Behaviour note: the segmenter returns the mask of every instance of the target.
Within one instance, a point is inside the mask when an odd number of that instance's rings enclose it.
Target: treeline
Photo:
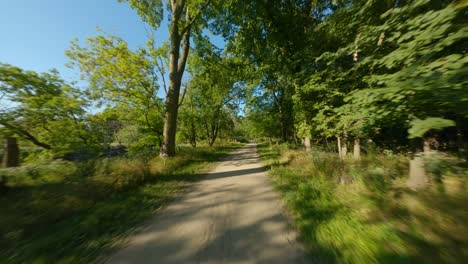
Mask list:
[[[0,64],[0,81],[3,98],[0,120],[2,137],[19,137],[24,151],[23,156],[28,155],[28,145],[32,159],[36,152],[43,156],[73,159],[84,159],[99,156],[111,156],[120,155],[125,150],[131,155],[157,155],[163,140],[164,104],[157,92],[162,88],[164,93],[168,92],[165,80],[168,46],[164,45],[155,49],[151,38],[147,47],[132,51],[124,40],[114,36],[105,35],[88,39],[87,44],[79,47],[78,42],[73,42],[67,53],[71,60],[70,66],[77,66],[85,79],[89,81],[89,86],[80,89],[75,85],[62,79],[56,69],[46,73],[37,73],[6,64]],[[205,43],[204,49],[193,53],[190,58],[189,69],[192,78],[184,84],[178,107],[179,111],[177,140],[179,144],[190,143],[194,148],[199,142],[213,145],[220,138],[226,140],[240,137],[235,129],[239,126],[238,103],[242,94],[243,84],[237,81],[241,70],[235,60],[224,56],[209,43]],[[158,80],[164,84],[160,87]]]
[[[361,145],[371,141],[373,145],[395,151],[418,151],[423,148],[423,141],[426,148],[456,151],[462,151],[466,143],[468,104],[467,77],[466,1],[355,1],[299,1],[249,2],[246,17],[240,23],[241,29],[232,36],[232,40],[243,55],[249,57],[255,69],[257,86],[247,106],[247,125],[253,136],[275,137],[287,141],[302,141],[307,149],[326,143],[338,142],[340,155],[345,156],[350,148],[354,150],[354,155],[359,158]]]
[[[102,33],[83,42],[75,40],[66,52],[72,67],[78,70],[89,85],[83,90],[61,79],[56,71],[40,74],[5,64],[0,66],[2,101],[0,121],[3,136],[15,135],[37,146],[62,154],[78,149],[100,149],[113,143],[123,144],[132,149],[152,149],[164,156],[174,156],[176,143],[190,143],[193,147],[200,141],[212,144],[219,138],[279,138],[285,142],[301,143],[308,149],[333,143],[342,157],[351,149],[359,159],[361,147],[369,143],[384,149],[417,152],[424,147],[463,152],[467,139],[467,51],[465,18],[467,14],[466,2],[434,0],[408,1],[399,0],[377,1],[351,0],[329,1],[253,1],[235,0],[222,2],[186,1],[168,3],[169,39],[157,47],[155,37],[151,33],[145,46],[132,50],[124,39]],[[148,5],[129,0],[129,4],[153,29],[158,29],[164,17],[164,5],[156,0]],[[211,44],[206,30],[223,37],[227,45],[221,49]]]

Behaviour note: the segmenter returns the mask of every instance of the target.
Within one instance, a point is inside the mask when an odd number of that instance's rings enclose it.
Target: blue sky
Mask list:
[[[29,70],[34,70],[40,72],[46,71],[55,67],[67,81],[78,81],[78,71],[64,67],[68,60],[64,53],[73,39],[77,38],[81,40],[97,34],[96,27],[100,28],[107,33],[121,37],[128,42],[130,47],[134,48],[145,44],[147,33],[152,29],[140,19],[134,10],[124,3],[120,3],[115,0],[3,0],[0,4],[0,62],[7,63]],[[157,39],[163,41],[167,39],[167,23],[163,22],[162,26],[157,30],[155,35]],[[218,45],[222,45],[222,40],[218,38],[211,38]]]
[[[64,66],[69,61],[63,52],[68,48],[70,41],[76,38],[83,39],[97,34],[96,28],[98,26],[108,33],[122,37],[133,47],[144,44],[149,26],[143,23],[133,10],[126,4],[119,3],[115,0],[16,0],[12,1],[4,1],[0,6],[0,32],[1,36],[0,47],[0,62],[7,63],[30,70],[41,71],[46,71],[51,68],[57,68],[66,80],[77,79],[78,73]],[[157,33],[157,37],[167,38],[167,27],[163,27]]]

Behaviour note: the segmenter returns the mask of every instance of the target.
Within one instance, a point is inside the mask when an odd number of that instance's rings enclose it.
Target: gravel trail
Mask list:
[[[187,193],[181,198],[175,201],[162,212],[153,218],[143,230],[130,238],[128,244],[110,257],[107,263],[118,264],[141,263],[175,264],[194,263],[211,263],[215,264],[228,263],[236,264],[245,263],[286,264],[307,263],[306,255],[302,246],[296,239],[297,234],[290,226],[287,218],[283,213],[278,194],[273,189],[263,166],[259,160],[255,144],[249,144],[232,153],[213,170],[209,173],[205,179],[199,182]]]

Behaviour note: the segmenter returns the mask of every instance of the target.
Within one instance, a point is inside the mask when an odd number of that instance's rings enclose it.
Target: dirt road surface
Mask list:
[[[131,237],[128,244],[110,257],[107,263],[118,264],[141,263],[153,263],[158,264],[175,263],[179,264],[190,263],[211,263],[215,264],[226,263],[263,263],[267,264],[282,263],[288,264],[307,263],[306,257],[302,246],[296,240],[296,232],[289,226],[287,217],[283,213],[278,195],[273,189],[256,152],[256,144],[249,144],[232,153],[190,191],[174,202],[158,215],[140,232]]]

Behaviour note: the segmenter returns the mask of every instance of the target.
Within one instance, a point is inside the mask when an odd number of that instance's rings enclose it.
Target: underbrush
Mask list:
[[[179,148],[177,157],[165,159],[157,158],[105,158],[78,162],[54,161],[47,164],[39,164],[0,170],[0,175],[6,183],[6,188],[0,192],[0,263],[90,263],[112,249],[119,240],[132,231],[143,221],[152,215],[191,182],[199,179],[207,167],[208,163],[217,160],[239,145],[233,144],[218,147]]]
[[[467,179],[466,169],[455,164],[432,161],[428,163],[428,169],[431,173],[432,183],[427,189],[416,192],[407,188],[408,162],[404,156],[389,154],[376,155],[365,157],[359,162],[338,159],[335,153],[316,152],[307,154],[300,150],[295,150],[283,145],[260,144],[258,149],[261,157],[271,169],[270,173],[278,189],[282,192],[285,203],[293,217],[301,234],[301,238],[309,249],[314,262],[323,263],[465,263],[468,259],[468,225],[468,214],[466,184]]]

